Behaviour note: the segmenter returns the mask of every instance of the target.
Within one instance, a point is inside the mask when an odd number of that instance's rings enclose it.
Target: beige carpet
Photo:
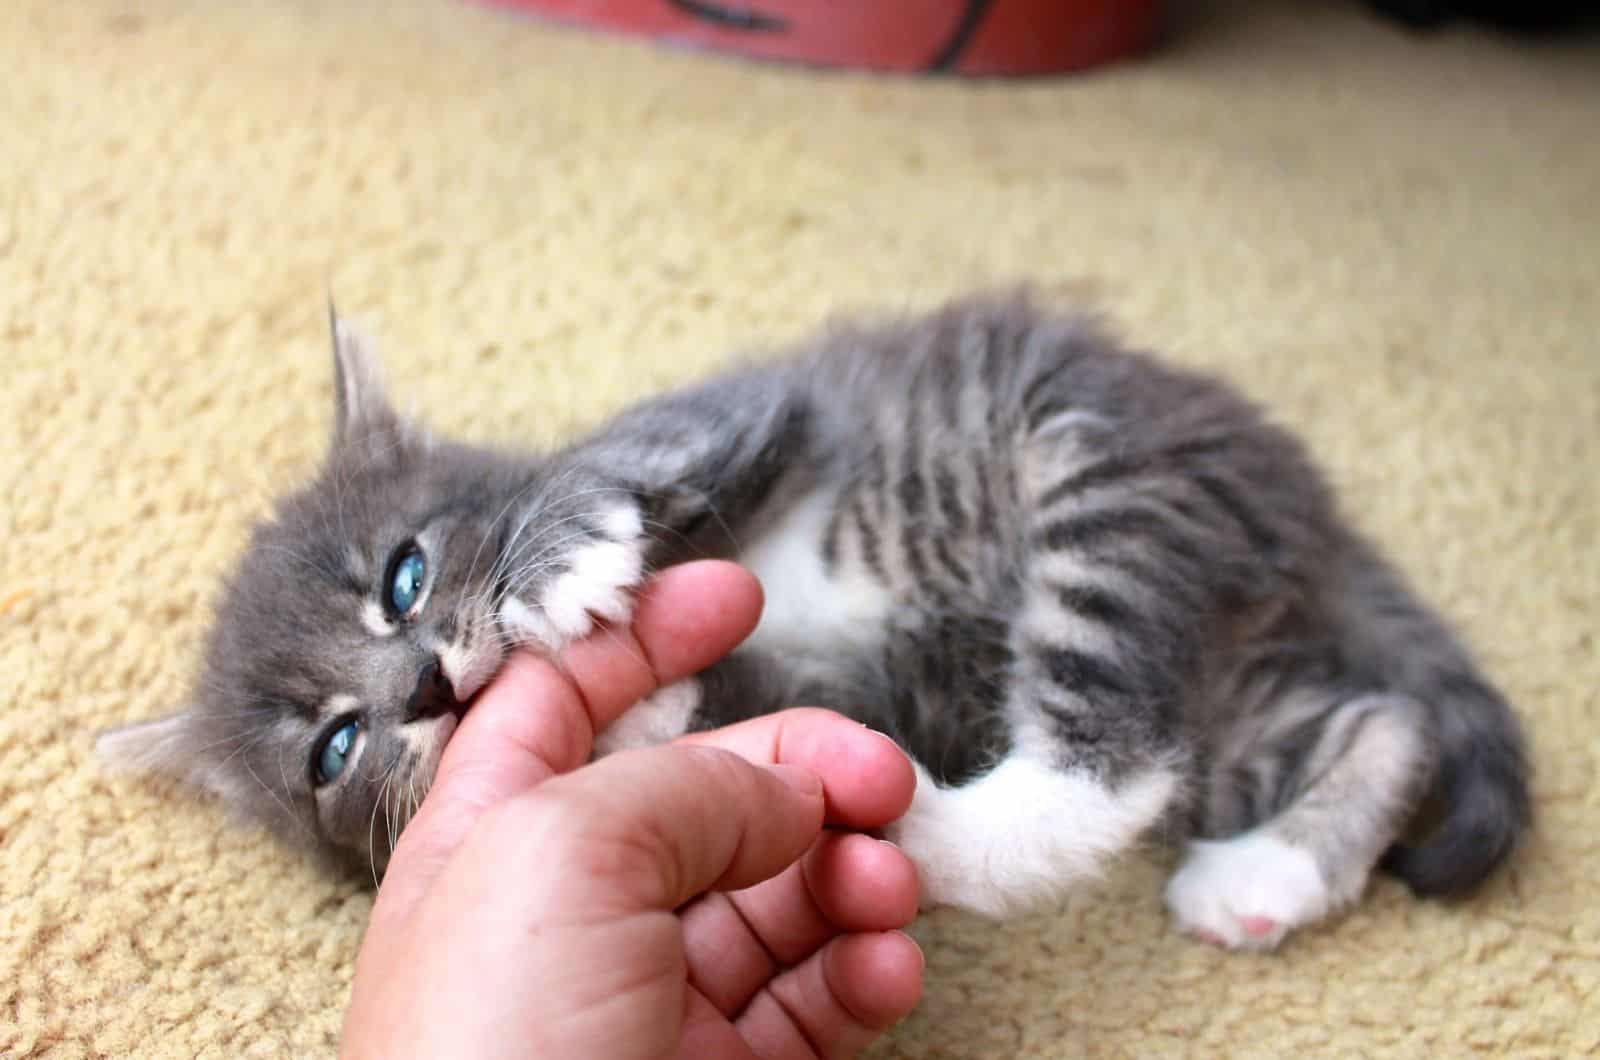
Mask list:
[[[440,427],[476,438],[556,438],[645,391],[704,371],[727,346],[791,335],[840,306],[909,307],[967,287],[1022,277],[1096,300],[1138,340],[1228,373],[1304,430],[1338,477],[1357,516],[1462,624],[1533,727],[1541,830],[1513,870],[1461,907],[1415,903],[1385,880],[1354,915],[1265,956],[1224,955],[1169,932],[1157,898],[1167,856],[1137,856],[1070,911],[999,929],[945,914],[919,924],[930,957],[926,1003],[875,1056],[1002,1057],[1577,1055],[1600,1048],[1600,649],[1600,470],[1600,50],[1592,44],[1521,47],[1466,31],[1422,44],[1366,19],[1358,4],[1278,3],[1208,8],[1153,61],[1049,85],[887,81],[748,66],[566,32],[447,2],[8,0],[0,14],[0,455],[6,497],[0,560],[0,1056],[310,1056],[331,1052],[369,899],[158,785],[103,778],[89,751],[94,730],[179,703],[217,579],[269,496],[317,460],[329,419],[324,291],[386,335],[401,396]]]

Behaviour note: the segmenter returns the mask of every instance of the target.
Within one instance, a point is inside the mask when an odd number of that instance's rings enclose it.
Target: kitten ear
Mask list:
[[[95,746],[96,752],[109,771],[116,773],[154,773],[175,779],[187,786],[216,795],[228,795],[226,786],[207,755],[212,741],[192,711],[185,711],[170,716],[111,729],[98,736]]]
[[[335,416],[335,446],[342,445],[362,437],[377,436],[393,438],[401,434],[401,422],[385,397],[380,365],[372,341],[350,322],[340,317],[330,298],[329,311],[336,399]]]

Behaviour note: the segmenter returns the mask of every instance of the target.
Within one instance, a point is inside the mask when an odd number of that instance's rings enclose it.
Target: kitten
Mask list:
[[[598,738],[601,755],[797,704],[829,704],[894,736],[920,764],[912,809],[887,831],[919,867],[925,901],[1003,917],[1046,904],[1149,831],[1187,838],[1187,855],[1165,892],[1178,926],[1227,946],[1265,947],[1355,900],[1378,863],[1425,896],[1467,892],[1506,859],[1529,822],[1528,767],[1517,720],[1446,626],[1342,519],[1300,445],[1225,385],[1116,348],[1083,319],[1040,311],[1020,297],[961,301],[918,320],[837,327],[802,348],[640,404],[554,455],[512,455],[436,440],[399,418],[384,398],[373,353],[349,326],[335,318],[336,428],[327,465],[259,527],[221,599],[192,706],[182,714],[105,734],[99,747],[111,762],[166,771],[308,844],[382,866],[430,779],[460,714],[515,644],[554,652],[598,623],[628,620],[632,591],[651,570],[700,555],[736,558],[762,578],[769,601],[757,632],[725,661],[640,703]],[[1413,845],[1403,838],[1426,801],[1441,807],[1431,832]]]

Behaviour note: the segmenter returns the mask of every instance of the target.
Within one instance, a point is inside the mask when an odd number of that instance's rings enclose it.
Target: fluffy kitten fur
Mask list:
[[[894,736],[919,762],[919,788],[909,814],[887,831],[920,868],[925,901],[1007,916],[1052,900],[1152,829],[1188,843],[1166,897],[1179,926],[1225,945],[1264,946],[1354,900],[1380,862],[1424,896],[1468,891],[1506,858],[1529,821],[1528,769],[1517,721],[1456,638],[1340,515],[1301,446],[1225,385],[1117,348],[1085,321],[1012,298],[964,300],[920,319],[837,327],[799,349],[641,403],[554,455],[504,454],[437,440],[401,420],[385,401],[372,353],[336,319],[337,432],[323,471],[260,525],[222,598],[190,709],[101,738],[109,760],[173,773],[286,834],[380,867],[429,781],[462,707],[516,643],[554,652],[601,621],[626,621],[633,589],[650,570],[699,555],[737,558],[762,577],[769,600],[758,632],[725,662],[636,706],[600,738],[599,754],[801,703],[832,705]],[[397,554],[415,542],[428,569],[414,613],[394,618],[383,605]],[[314,760],[332,725],[360,718],[350,769],[319,785]],[[1428,802],[1437,805],[1428,834],[1404,840]]]

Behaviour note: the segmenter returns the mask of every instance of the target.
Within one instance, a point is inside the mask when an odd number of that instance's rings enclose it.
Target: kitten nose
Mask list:
[[[408,722],[461,710],[462,705],[457,698],[452,684],[436,658],[430,660],[419,672],[416,687],[406,704],[404,720]]]

